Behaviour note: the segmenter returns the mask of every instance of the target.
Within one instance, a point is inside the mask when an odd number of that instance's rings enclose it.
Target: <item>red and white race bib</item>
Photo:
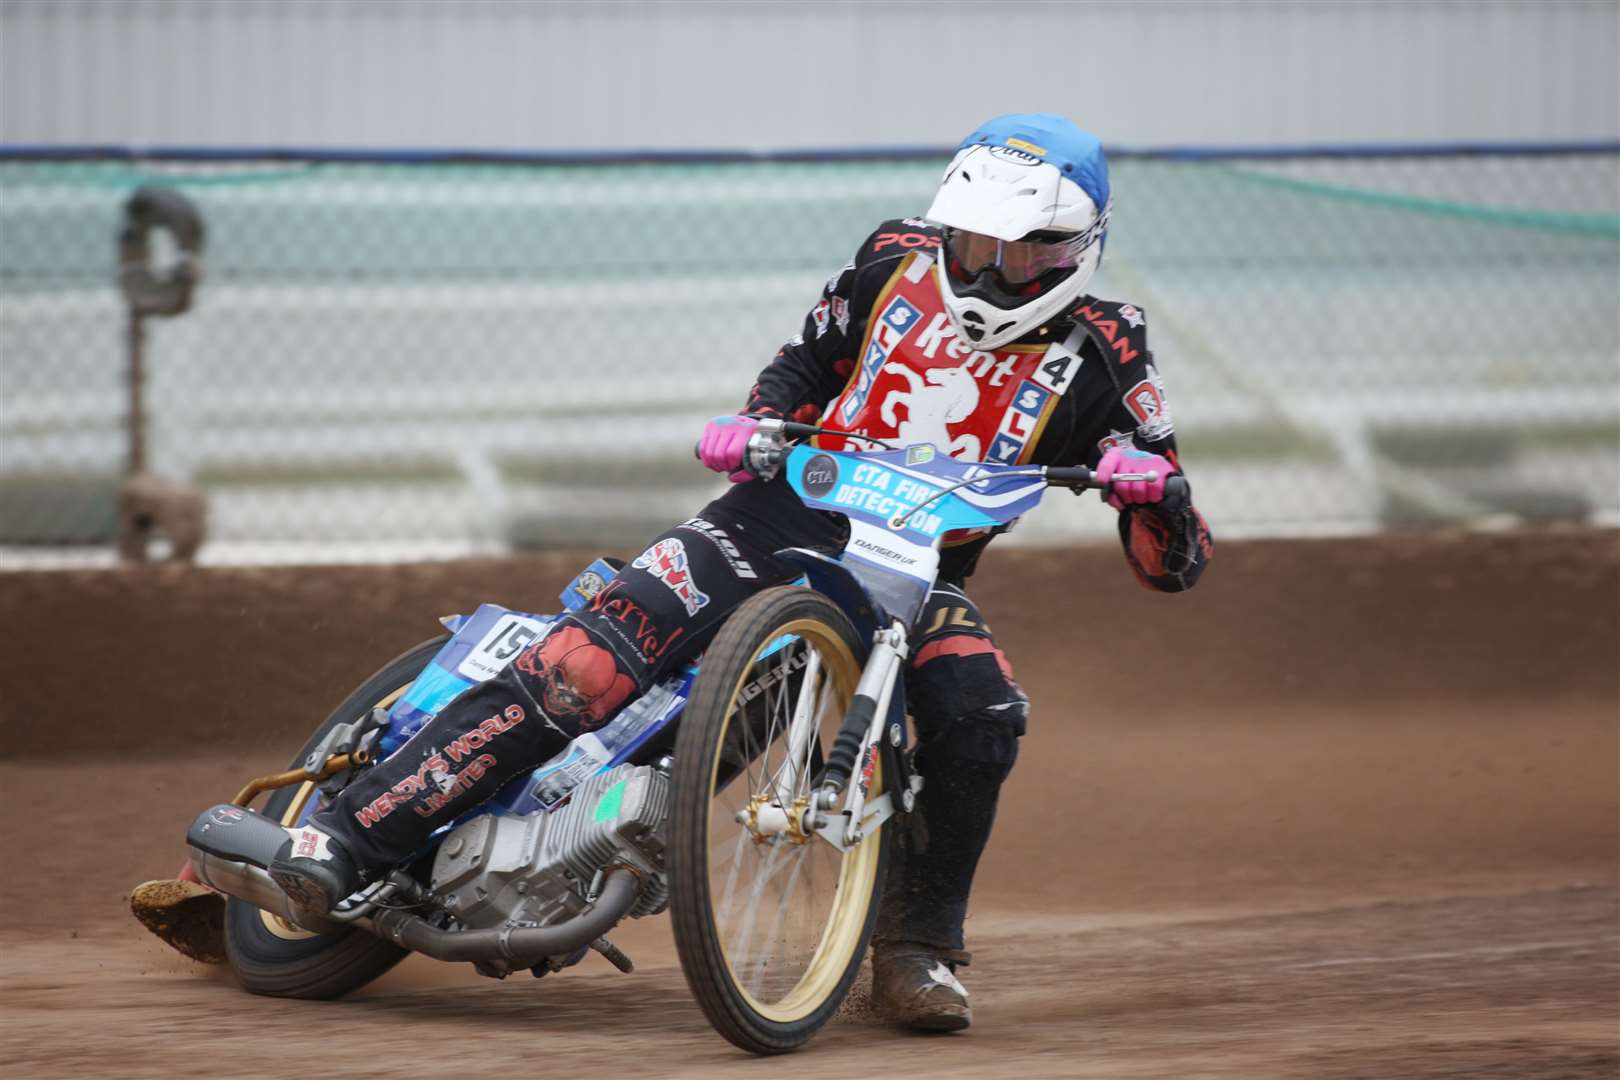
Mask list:
[[[846,386],[821,419],[822,426],[906,446],[926,443],[956,459],[1014,464],[1027,462],[1061,395],[1071,386],[1082,359],[1059,343],[1014,346],[993,352],[975,350],[958,336],[942,302],[933,274],[933,257],[919,252],[904,260],[878,297],[863,343],[860,361]],[[833,450],[869,448],[857,440],[821,435],[817,444]]]

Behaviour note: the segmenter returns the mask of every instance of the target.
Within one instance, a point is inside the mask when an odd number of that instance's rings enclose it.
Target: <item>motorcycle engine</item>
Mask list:
[[[663,855],[671,795],[669,778],[655,767],[622,765],[581,781],[565,807],[521,816],[483,815],[456,828],[439,843],[432,870],[432,892],[447,912],[469,929],[552,925],[586,907],[586,894],[598,870],[614,863],[627,863],[642,873],[642,886],[630,918],[656,914],[667,906],[669,893]]]

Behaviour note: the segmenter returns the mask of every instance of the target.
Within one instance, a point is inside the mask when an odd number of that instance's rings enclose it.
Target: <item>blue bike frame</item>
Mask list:
[[[799,445],[784,460],[788,481],[807,505],[847,515],[852,539],[837,559],[806,549],[788,549],[777,554],[802,569],[801,585],[819,591],[843,610],[863,640],[916,623],[936,579],[941,541],[948,531],[992,528],[1029,512],[1039,501],[1047,485],[1039,468],[955,461],[927,445],[878,452],[832,452]],[[700,668],[701,656],[630,704],[606,727],[577,737],[566,749],[531,772],[516,777],[487,802],[437,832],[484,813],[519,815],[556,809],[585,777],[637,759],[682,713]],[[454,696],[499,672],[561,616],[521,612],[486,603],[472,614],[444,619],[453,635],[390,709],[387,728],[379,742],[379,757],[393,754]],[[568,611],[583,608],[617,572],[600,559],[575,578],[559,597]],[[906,729],[903,679],[897,679],[888,703],[886,724]],[[766,653],[788,646],[785,638]]]

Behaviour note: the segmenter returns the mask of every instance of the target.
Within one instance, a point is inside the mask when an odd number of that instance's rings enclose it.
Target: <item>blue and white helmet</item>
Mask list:
[[[937,281],[949,316],[961,337],[978,349],[993,349],[1025,335],[1062,314],[1084,291],[1101,260],[1111,206],[1106,160],[1099,139],[1054,113],[1003,115],[985,123],[960,145],[925,216],[944,228],[944,250],[937,266]]]

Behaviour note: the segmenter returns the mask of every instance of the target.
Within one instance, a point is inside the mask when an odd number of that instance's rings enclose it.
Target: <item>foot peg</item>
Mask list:
[[[591,948],[600,954],[621,972],[628,974],[633,972],[634,966],[629,956],[605,937],[599,937],[591,943]]]

